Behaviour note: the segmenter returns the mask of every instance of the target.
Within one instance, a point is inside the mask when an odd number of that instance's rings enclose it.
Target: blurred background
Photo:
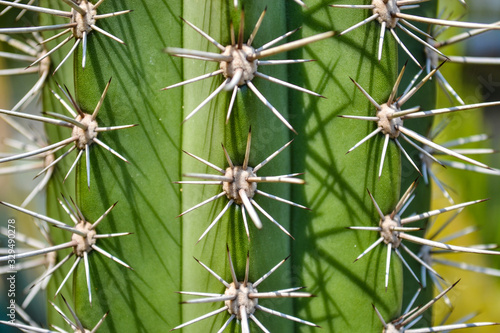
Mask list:
[[[479,226],[477,231],[449,242],[456,245],[467,246],[478,244],[500,244],[500,177],[450,168],[444,168],[434,165],[434,173],[447,188],[456,203],[486,198],[491,200],[464,209],[440,234],[439,239],[460,231],[472,225]],[[434,325],[449,317],[446,323],[453,323],[469,316],[476,315],[472,321],[500,321],[500,256],[489,256],[469,254],[444,254],[437,257],[442,259],[496,269],[495,276],[485,275],[443,265],[435,265],[436,270],[448,281],[462,280],[448,295],[455,306],[452,310],[443,302],[439,302],[434,305]],[[472,156],[494,168],[500,168],[500,106],[485,108],[483,111],[475,110],[457,113],[450,117],[450,123],[434,141],[438,143],[442,143],[459,138],[486,133],[490,138],[484,142],[460,146],[459,148],[494,148],[496,153],[484,156],[476,155]],[[496,101],[500,101],[500,65],[477,65],[448,63],[440,70],[466,104]],[[490,23],[500,21],[500,1],[493,0],[477,1],[467,1],[467,8],[462,7],[458,1],[440,1],[441,10],[445,13],[452,13],[452,18],[464,15],[464,21]],[[462,55],[478,57],[496,57],[500,60],[500,31],[490,31],[449,47],[441,49],[446,55]],[[432,208],[437,209],[451,205],[434,183],[432,189]],[[438,88],[438,107],[449,107],[453,105],[445,94]],[[434,232],[454,214],[449,213],[439,217],[429,234]],[[439,41],[460,33],[461,29],[449,29],[440,36]],[[500,332],[500,327],[470,329],[466,332]],[[441,117],[435,120],[435,125],[444,119],[449,117]]]

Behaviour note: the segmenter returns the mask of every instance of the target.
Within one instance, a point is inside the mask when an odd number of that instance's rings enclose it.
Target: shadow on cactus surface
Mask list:
[[[162,332],[176,328],[183,332],[260,332],[379,332],[390,326],[399,331],[427,332],[451,313],[450,324],[476,310],[483,313],[469,322],[499,322],[494,297],[500,293],[498,276],[488,280],[476,272],[443,270],[443,258],[465,267],[482,267],[494,277],[500,263],[480,255],[447,253],[460,248],[496,254],[499,237],[494,237],[499,194],[487,190],[499,186],[498,171],[500,160],[488,159],[499,145],[492,128],[481,129],[481,113],[475,110],[440,114],[483,102],[477,94],[480,83],[490,95],[486,105],[498,105],[498,67],[476,75],[479,79],[465,86],[455,63],[447,62],[439,68],[435,59],[462,52],[449,39],[467,32],[477,40],[496,32],[483,32],[489,25],[439,29],[418,21],[408,25],[406,12],[419,17],[450,19],[439,15],[438,1],[388,1],[389,5],[404,7],[404,13],[393,16],[395,27],[373,18],[371,1],[310,0],[248,1],[86,0],[0,1],[0,76],[0,82],[16,92],[12,99],[2,97],[0,108],[12,115],[47,116],[68,112],[49,90],[58,91],[57,81],[75,92],[73,106],[87,114],[102,110],[95,117],[100,126],[139,124],[133,129],[99,133],[105,149],[88,144],[87,157],[74,164],[76,170],[64,180],[74,161],[63,158],[52,167],[49,184],[26,208],[60,222],[50,226],[9,210],[1,209],[0,259],[8,260],[9,250],[25,251],[23,241],[37,249],[68,242],[68,212],[60,206],[56,198],[73,197],[78,208],[71,214],[76,220],[99,221],[104,211],[107,219],[96,228],[102,236],[132,233],[126,237],[111,237],[102,242],[105,252],[133,267],[129,271],[93,251],[84,253],[86,265],[78,265],[62,290],[58,290],[72,263],[63,263],[33,300],[25,298],[24,289],[54,261],[45,255],[37,262],[16,258],[15,298],[9,295],[11,267],[2,265],[2,305],[16,300],[18,322],[51,330],[68,328],[61,311],[49,306],[47,322],[37,316],[57,291],[66,296],[52,301],[71,312],[72,329],[97,326],[97,332]],[[48,124],[41,141],[34,138],[29,120],[20,119],[18,128],[27,135],[6,134],[0,150],[0,180],[3,188],[0,199],[17,208],[36,184],[30,179],[52,162],[39,157],[37,169],[26,159],[6,162],[21,151],[27,155],[68,138],[67,130]],[[420,261],[401,250],[401,259],[387,264],[389,246],[370,247],[381,235],[352,228],[373,230],[386,213],[405,210],[401,223],[411,221],[411,235],[404,225],[389,230],[398,240],[437,239],[455,246],[425,252],[406,243],[410,252],[423,255]],[[38,35],[18,33],[53,25],[70,29],[65,37],[46,27],[39,34],[56,48],[50,55],[50,72],[41,61],[39,71],[22,69],[39,57]],[[430,120],[414,119],[403,125],[394,120],[394,133],[385,132],[373,119],[383,100],[398,107],[393,119],[424,114]],[[258,182],[258,194],[275,200],[253,200],[229,195],[223,184],[254,184]],[[237,179],[226,167],[264,165],[266,173]],[[491,196],[488,202],[470,206],[447,224],[454,202],[469,202]],[[96,21],[86,14],[83,30],[72,31],[77,24],[68,15],[82,15],[84,6],[97,7]],[[473,4],[450,0],[439,0],[439,5],[465,13]],[[226,293],[231,280],[246,300],[234,311],[234,295]],[[425,307],[409,314],[404,309],[435,302],[434,293],[445,299],[433,306],[434,318]],[[402,131],[420,139],[412,145],[383,138],[380,132],[395,140]],[[429,65],[425,85],[418,84],[416,62]],[[421,172],[424,177],[413,195],[400,195]],[[456,301],[459,295],[472,291],[484,302]],[[442,85],[453,98],[435,101],[437,84]],[[487,239],[470,239],[469,229],[477,225]],[[252,45],[265,45],[279,36],[286,36],[261,50],[242,52]],[[435,193],[439,202],[430,207],[432,191],[427,181],[442,188]],[[259,291],[245,291],[250,282],[266,279]],[[384,35],[385,27],[402,29],[406,36]],[[259,61],[258,71],[249,75],[236,59],[251,67]],[[193,319],[216,311],[229,312],[192,323]],[[371,16],[376,23],[360,24],[345,34],[339,33]],[[127,164],[105,151],[110,147],[128,159]],[[430,230],[426,230],[428,216],[440,214]],[[57,252],[57,263],[73,252],[68,249]],[[405,101],[412,105],[411,114],[398,109]],[[192,211],[201,201],[220,196],[228,200],[212,200]],[[396,77],[411,53],[403,78]],[[444,157],[428,139],[445,147]],[[413,80],[419,90],[402,91]],[[9,187],[28,187],[17,196]],[[478,332],[495,332],[495,326],[478,328]],[[437,47],[442,54],[424,51],[429,45]],[[183,177],[203,178],[194,186]],[[476,307],[461,315],[455,314],[470,304]],[[58,159],[65,153],[44,148]],[[420,274],[422,261],[433,270]],[[452,291],[448,281],[462,280]],[[282,227],[276,228],[263,220],[269,218]],[[257,227],[247,225],[247,212]],[[307,286],[307,293],[299,292],[297,286]],[[10,74],[29,78],[15,81]],[[342,4],[359,9],[330,7]],[[33,170],[19,178],[21,169]],[[29,58],[18,56],[29,49]],[[20,268],[37,264],[36,270]],[[2,115],[0,126],[8,128]],[[37,320],[31,322],[24,309]],[[345,114],[356,119],[338,119]],[[371,138],[352,148],[362,138]],[[418,314],[425,316],[413,325]],[[82,239],[93,243],[87,233]],[[225,87],[230,93],[217,94]],[[353,263],[363,251],[364,258]],[[438,39],[429,39],[428,30]],[[23,9],[29,10],[17,21]]]

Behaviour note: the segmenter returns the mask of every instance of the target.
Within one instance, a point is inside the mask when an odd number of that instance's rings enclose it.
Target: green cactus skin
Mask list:
[[[398,199],[401,179],[400,153],[390,144],[382,178],[377,176],[383,138],[372,140],[345,157],[345,152],[373,129],[354,120],[336,119],[341,114],[372,114],[372,107],[348,78],[353,78],[378,100],[387,98],[397,74],[396,44],[387,40],[381,64],[375,58],[379,26],[369,25],[343,36],[321,41],[277,58],[313,58],[317,62],[294,65],[267,66],[262,72],[318,92],[328,99],[317,98],[255,78],[256,86],[296,129],[299,135],[293,134],[265,107],[247,87],[242,87],[228,125],[224,125],[230,93],[222,93],[185,124],[180,125],[183,118],[220,84],[220,79],[211,79],[166,91],[159,91],[163,87],[215,70],[215,63],[174,58],[162,52],[165,47],[182,47],[216,52],[215,48],[178,18],[182,16],[222,43],[230,44],[229,21],[233,20],[237,31],[240,12],[225,1],[196,1],[176,2],[128,0],[120,3],[107,0],[100,8],[103,12],[132,9],[132,13],[103,21],[101,27],[124,39],[126,47],[95,33],[89,37],[87,67],[82,71],[80,50],[75,61],[74,78],[77,101],[85,111],[92,111],[110,77],[112,82],[99,117],[99,122],[108,125],[138,123],[139,127],[101,135],[103,140],[131,161],[128,165],[100,149],[91,149],[91,190],[87,190],[85,165],[78,166],[75,190],[64,188],[64,194],[74,195],[87,218],[92,221],[118,200],[118,205],[99,228],[99,232],[134,232],[125,238],[102,241],[102,245],[132,266],[134,272],[106,259],[90,256],[92,280],[93,304],[89,307],[83,266],[78,269],[74,283],[63,293],[71,294],[84,324],[93,325],[107,310],[111,312],[99,332],[138,331],[165,331],[223,305],[180,305],[182,298],[175,291],[222,292],[220,284],[191,258],[196,257],[226,279],[230,280],[225,247],[229,244],[239,277],[243,278],[246,253],[250,253],[250,280],[258,278],[290,253],[292,258],[261,286],[263,291],[304,285],[317,296],[313,299],[266,301],[268,307],[314,322],[328,331],[378,331],[381,326],[371,306],[375,303],[385,317],[395,316],[401,307],[402,289],[402,270],[399,261],[393,259],[388,292],[384,288],[385,249],[377,249],[358,262],[352,262],[375,238],[374,234],[346,230],[346,226],[375,223],[377,215],[366,190],[370,190],[383,210],[390,211]],[[251,242],[246,239],[240,210],[232,208],[199,244],[198,238],[227,202],[223,198],[176,219],[182,211],[220,192],[215,186],[177,185],[184,173],[209,171],[201,163],[182,153],[181,148],[223,168],[227,166],[220,144],[224,144],[234,162],[242,163],[249,126],[253,129],[250,165],[259,162],[294,137],[293,144],[262,169],[259,176],[305,172],[306,185],[262,184],[261,190],[310,206],[311,212],[261,198],[256,200],[294,236],[293,241],[263,217],[263,230],[257,230],[249,220]],[[245,40],[266,5],[268,11],[254,43],[257,47],[298,26],[303,26],[289,41],[329,30],[342,30],[363,18],[363,11],[340,11],[327,7],[327,1],[304,10],[291,1],[252,1],[245,5]],[[314,329],[273,316],[256,314],[271,332],[310,331]],[[228,317],[226,313],[185,328],[184,332],[219,329]],[[56,177],[48,193],[50,213],[56,214],[55,198],[61,189]],[[57,76],[60,82],[71,83],[73,75],[60,72]],[[239,332],[240,324],[233,323],[230,330]]]

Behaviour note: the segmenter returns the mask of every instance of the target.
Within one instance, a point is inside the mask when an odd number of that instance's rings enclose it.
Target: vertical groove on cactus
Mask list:
[[[102,23],[102,28],[120,35],[128,43],[126,47],[97,34],[88,37],[88,63],[85,69],[75,65],[75,82],[77,101],[84,110],[92,110],[107,80],[112,77],[113,81],[102,107],[105,111],[99,115],[99,122],[110,123],[125,121],[139,124],[134,131],[124,135],[111,133],[105,137],[109,144],[126,153],[130,164],[122,164],[97,150],[92,151],[96,158],[91,163],[91,181],[93,185],[90,191],[86,188],[86,169],[83,164],[78,168],[77,193],[78,201],[84,213],[89,215],[89,219],[96,218],[99,210],[118,200],[117,206],[108,217],[108,224],[103,226],[103,232],[114,232],[126,228],[133,233],[127,242],[110,241],[106,243],[110,249],[135,269],[129,272],[118,270],[98,260],[90,265],[90,271],[93,276],[93,291],[95,298],[92,308],[87,305],[83,270],[78,270],[75,293],[67,292],[76,303],[76,311],[82,315],[83,323],[94,324],[102,314],[110,310],[110,315],[103,324],[100,330],[115,331],[153,331],[159,327],[170,328],[178,324],[171,318],[180,318],[179,297],[173,292],[181,290],[181,224],[174,219],[180,210],[180,195],[178,186],[172,183],[180,178],[181,118],[182,96],[180,92],[168,95],[160,91],[167,79],[181,80],[181,62],[165,55],[162,50],[167,44],[181,44],[181,24],[175,13],[181,13],[181,3],[150,2],[144,7],[144,1],[104,2],[100,8],[105,12],[115,11],[119,8],[134,8],[134,12]],[[76,64],[81,64],[81,53],[78,53]]]
[[[223,277],[229,279],[228,265],[224,257],[226,242],[231,247],[238,277],[243,276],[247,249],[250,250],[251,266],[250,279],[255,279],[264,274],[268,268],[289,254],[289,237],[263,219],[263,227],[260,231],[249,220],[250,244],[247,239],[239,208],[231,208],[201,243],[195,244],[200,235],[227,203],[227,198],[221,198],[220,202],[208,207],[202,207],[182,217],[184,258],[182,290],[221,290],[220,284],[207,274],[198,275],[199,265],[190,258],[194,255]],[[254,166],[289,140],[289,131],[257,98],[247,86],[242,86],[237,96],[231,117],[225,126],[225,120],[231,92],[222,93],[194,117],[183,125],[183,149],[193,153],[225,169],[227,164],[220,145],[223,143],[235,165],[243,164],[249,127],[252,127],[252,148],[248,165]],[[240,12],[225,1],[211,1],[204,4],[201,11],[198,3],[190,2],[184,3],[184,18],[214,38],[223,45],[230,45],[230,18],[237,34],[240,24]],[[253,1],[245,5],[245,29],[242,40],[247,40],[261,13],[267,5],[266,16],[252,45],[259,46],[286,32],[284,24],[284,1]],[[184,110],[186,115],[191,111],[223,81],[219,77],[188,85],[184,89]],[[266,95],[270,102],[287,118],[286,98],[288,89],[259,78],[254,81],[257,88]],[[188,208],[211,196],[221,192],[220,188],[192,186],[183,187],[183,210]],[[188,26],[184,25],[184,48],[219,52],[219,50]],[[213,63],[185,59],[184,64],[184,80],[218,69]],[[289,207],[284,207],[279,203],[263,202],[262,207],[267,211],[288,230],[289,226]],[[266,166],[266,171],[275,174],[289,174],[291,169],[287,162],[289,154],[286,149]],[[292,324],[286,321],[258,314],[258,318],[270,331],[291,330]],[[288,198],[289,184],[258,184],[264,191]],[[290,288],[289,273],[271,277],[267,282],[270,289]],[[227,317],[220,316],[198,326],[194,325],[182,330],[196,332],[204,325],[216,331],[222,326]],[[182,323],[216,308],[199,304],[183,314]],[[183,170],[191,172],[207,172],[207,167],[200,168],[200,163],[187,156],[183,156]],[[285,80],[285,66],[266,66],[265,73]],[[276,309],[282,312],[291,313],[291,302],[280,302]],[[233,330],[240,331],[239,324],[232,323]],[[288,263],[281,269],[288,270]]]

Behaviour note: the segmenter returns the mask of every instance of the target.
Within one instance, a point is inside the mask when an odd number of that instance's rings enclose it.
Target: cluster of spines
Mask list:
[[[109,312],[106,312],[91,330],[84,327],[76,313],[66,300],[62,294],[61,295],[62,299],[71,314],[72,319],[68,316],[55,304],[51,302],[50,303],[55,310],[70,327],[72,331],[67,331],[55,325],[51,325],[54,330],[46,329],[41,327],[34,321],[31,318],[22,308],[16,305],[16,308],[20,316],[23,320],[22,322],[2,321],[1,319],[0,324],[14,327],[24,332],[47,333],[69,333],[84,332],[95,333],[103,323]]]
[[[399,317],[389,322],[386,321],[373,303],[372,305],[379,319],[383,326],[383,332],[392,333],[401,333],[405,332],[410,333],[425,333],[449,331],[467,328],[490,326],[498,325],[500,323],[492,322],[487,322],[465,323],[461,321],[457,323],[444,325],[442,324],[430,327],[420,328],[411,328],[415,325],[423,318],[423,313],[439,300],[444,297],[447,297],[447,294],[460,280],[454,283],[446,289],[441,292],[427,303],[423,305],[412,308],[422,289],[418,289],[417,291],[410,301],[403,314]],[[468,320],[469,318],[464,319]]]
[[[35,65],[72,40],[76,41],[68,53],[54,71],[55,72],[66,62],[73,53],[77,47],[81,44],[83,49],[82,66],[84,68],[86,64],[87,44],[88,35],[92,32],[96,31],[124,45],[122,40],[95,25],[98,20],[129,13],[129,10],[103,14],[97,14],[97,10],[105,0],[99,0],[94,4],[88,0],[62,0],[70,7],[70,11],[66,11],[56,10],[44,7],[27,4],[23,4],[16,1],[6,1],[0,0],[0,5],[4,5],[8,7],[15,7],[24,10],[56,16],[65,18],[70,20],[69,23],[46,26],[30,27],[8,28],[0,28],[0,33],[9,34],[37,33],[44,31],[63,31],[39,43],[44,44],[52,41],[61,36],[70,35],[56,46],[36,59],[30,66]]]
[[[211,185],[221,185],[224,191],[190,208],[179,215],[181,216],[198,208],[208,203],[225,196],[230,199],[224,208],[199,238],[198,242],[210,231],[233,204],[240,205],[246,233],[248,240],[250,241],[249,227],[247,221],[247,211],[250,218],[258,229],[262,229],[262,223],[255,208],[258,210],[279,228],[287,235],[293,238],[291,234],[257,203],[253,198],[256,194],[303,209],[307,209],[307,207],[276,196],[257,189],[257,183],[279,183],[302,184],[306,183],[301,179],[295,177],[302,174],[296,173],[287,175],[258,177],[256,173],[264,166],[291,144],[293,140],[283,146],[254,167],[249,166],[249,162],[251,142],[251,131],[249,131],[244,161],[241,166],[235,166],[225,148],[223,144],[222,147],[228,163],[228,169],[224,169],[216,166],[209,162],[188,152],[185,153],[215,170],[222,174],[221,175],[185,173],[186,177],[206,179],[202,181],[180,181],[175,183],[184,184]]]

